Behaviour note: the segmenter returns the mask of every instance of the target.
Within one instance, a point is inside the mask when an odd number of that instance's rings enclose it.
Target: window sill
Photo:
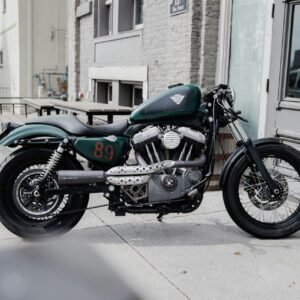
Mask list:
[[[135,30],[142,30],[144,26],[144,24],[137,24],[139,25],[135,25]]]
[[[98,37],[94,39],[94,43],[101,43],[105,42],[118,40],[123,39],[125,39],[137,36],[141,36],[142,32],[142,28],[140,29],[136,29],[128,31],[117,33],[118,34],[109,35]]]
[[[279,106],[278,104],[278,109],[284,109],[295,110],[299,110],[300,112],[300,99],[298,98],[285,98],[284,100],[280,101]]]

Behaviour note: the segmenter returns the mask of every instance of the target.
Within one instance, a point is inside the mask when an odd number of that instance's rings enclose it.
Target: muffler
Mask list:
[[[105,172],[103,171],[59,171],[57,172],[58,176],[58,184],[61,185],[72,185],[83,184],[100,183],[105,182],[106,178],[105,177]]]
[[[206,160],[205,155],[202,155],[198,160],[192,161],[175,161],[167,160],[156,163],[150,165],[142,166],[121,166],[112,168],[106,172],[102,171],[57,171],[59,185],[71,185],[86,184],[101,183],[106,182],[110,184],[121,186],[143,184],[148,182],[152,174],[159,173],[167,169],[182,167],[187,168],[201,167],[205,164]]]

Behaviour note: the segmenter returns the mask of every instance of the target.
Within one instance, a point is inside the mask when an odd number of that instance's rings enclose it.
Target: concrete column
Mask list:
[[[112,105],[116,107],[119,105],[119,81],[112,81],[112,88],[113,92]]]
[[[113,34],[117,34],[118,32],[118,27],[119,21],[118,23],[119,15],[119,0],[114,0],[113,3]]]

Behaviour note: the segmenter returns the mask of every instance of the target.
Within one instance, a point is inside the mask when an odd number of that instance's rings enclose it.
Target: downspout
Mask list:
[[[80,4],[80,0],[76,0],[75,3],[75,90],[76,92],[75,101],[78,101],[79,99],[78,97],[80,89],[80,19],[76,17],[76,12],[77,6],[81,5]]]

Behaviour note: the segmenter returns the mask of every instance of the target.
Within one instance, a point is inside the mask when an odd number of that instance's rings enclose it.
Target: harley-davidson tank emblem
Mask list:
[[[185,97],[184,95],[177,94],[171,97],[171,99],[178,105],[180,105],[183,100]]]

